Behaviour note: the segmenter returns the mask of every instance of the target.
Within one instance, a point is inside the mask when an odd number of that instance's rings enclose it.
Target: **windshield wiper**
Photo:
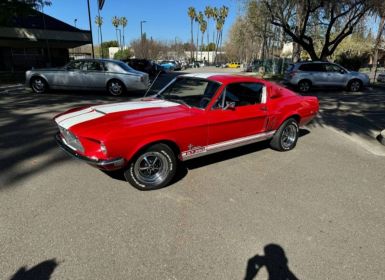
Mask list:
[[[164,100],[167,100],[181,104],[186,106],[190,108],[192,107],[189,105],[183,100],[178,96],[176,95],[160,95],[156,97],[160,98]]]
[[[165,100],[167,100],[181,104],[186,106],[190,108],[192,107],[190,106],[186,103],[186,102],[181,99],[172,98],[168,98]]]

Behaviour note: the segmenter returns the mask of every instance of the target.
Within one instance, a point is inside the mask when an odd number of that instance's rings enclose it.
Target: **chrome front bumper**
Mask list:
[[[125,164],[125,159],[120,157],[108,160],[102,160],[92,159],[88,157],[82,155],[78,153],[74,150],[67,146],[62,140],[60,136],[60,132],[55,135],[56,144],[57,143],[61,149],[71,156],[86,163],[95,167],[102,170],[112,171],[113,170],[117,170],[123,168]]]

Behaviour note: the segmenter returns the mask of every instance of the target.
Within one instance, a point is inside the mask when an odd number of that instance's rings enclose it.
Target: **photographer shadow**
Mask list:
[[[248,260],[246,271],[246,275],[244,280],[250,280],[255,279],[258,273],[261,268],[265,267],[267,271],[269,280],[299,280],[290,270],[288,266],[288,260],[282,247],[276,244],[269,244],[264,247],[264,256],[256,255]]]

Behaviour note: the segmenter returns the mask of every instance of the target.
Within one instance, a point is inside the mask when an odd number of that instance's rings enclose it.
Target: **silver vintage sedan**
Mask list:
[[[123,62],[117,60],[101,59],[83,59],[72,61],[65,66],[60,68],[34,69],[26,72],[26,82],[32,89],[35,93],[43,93],[50,89],[83,90],[107,90],[111,95],[118,96],[130,90],[146,90],[149,85],[149,79],[148,74],[135,70]]]

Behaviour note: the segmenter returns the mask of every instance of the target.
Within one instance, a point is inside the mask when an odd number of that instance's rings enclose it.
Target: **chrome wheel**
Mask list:
[[[306,81],[303,81],[299,82],[298,86],[300,91],[303,92],[307,92],[309,91],[311,86],[310,82]]]
[[[31,86],[34,92],[37,93],[44,93],[46,89],[46,85],[45,81],[41,78],[34,78],[31,83]]]
[[[356,92],[360,90],[361,86],[361,82],[357,80],[355,80],[351,82],[350,87],[350,91]]]
[[[295,125],[291,124],[288,124],[284,129],[282,133],[281,140],[281,146],[285,149],[290,149],[295,143],[297,139],[297,128]]]
[[[134,168],[134,172],[135,176],[139,181],[145,185],[150,184],[160,185],[167,177],[170,171],[169,161],[167,159],[165,155],[159,152],[155,151],[153,152],[148,152],[140,156],[135,163]]]
[[[111,82],[110,82],[108,87],[110,95],[118,96],[122,94],[124,90],[122,83],[118,81],[113,81]]]

